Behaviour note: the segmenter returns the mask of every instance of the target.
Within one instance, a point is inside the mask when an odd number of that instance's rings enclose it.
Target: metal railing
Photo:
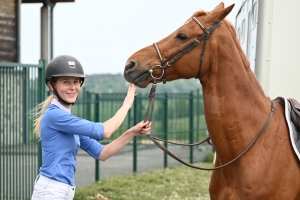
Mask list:
[[[195,92],[174,94],[175,93],[166,93],[156,94],[152,120],[152,135],[169,141],[184,143],[194,143],[201,140],[207,136],[207,129],[204,115],[202,95],[199,90]],[[80,95],[75,105],[73,105],[71,111],[74,115],[93,121],[99,121],[103,122],[113,116],[121,106],[124,100],[126,94],[98,94],[83,90]],[[151,159],[144,158],[141,164],[141,156],[138,149],[142,146],[149,148],[153,148],[154,144],[146,136],[134,137],[132,142],[128,146],[129,150],[132,154],[131,158],[124,156],[119,158],[119,163],[124,163],[123,167],[116,167],[114,163],[111,164],[115,171],[131,171],[131,173],[140,172],[155,168]],[[130,127],[143,120],[148,106],[149,99],[148,94],[139,94],[135,99],[133,107],[129,112],[124,122],[118,130],[111,137],[99,142],[106,144],[114,140]],[[190,146],[183,149],[180,145],[180,153],[186,155],[182,158],[189,163],[201,162],[197,147]],[[94,181],[100,180],[100,173],[105,177],[109,176],[106,170],[101,167],[103,164],[105,166],[108,161],[101,165],[99,161],[95,161],[95,177]],[[174,166],[174,162],[168,163],[169,157],[165,152],[160,155],[163,156],[161,167],[170,167]],[[164,143],[164,147],[168,147],[168,143]],[[129,162],[133,162],[131,167]],[[124,166],[129,166],[126,170]],[[87,174],[84,174],[86,179]],[[196,155],[193,153],[197,151]],[[175,165],[180,163],[176,162]]]
[[[32,108],[42,101],[45,97],[44,75],[45,71],[45,61],[41,60],[38,64],[4,63],[0,63],[0,134],[0,189],[0,199],[25,199],[31,196],[34,180],[38,170],[39,163],[37,138],[32,134],[32,120],[30,116]]]

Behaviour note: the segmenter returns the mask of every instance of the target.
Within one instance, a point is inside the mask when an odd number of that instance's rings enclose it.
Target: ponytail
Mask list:
[[[34,109],[36,111],[34,115],[36,117],[37,117],[34,121],[34,132],[39,138],[40,136],[40,125],[42,117],[44,113],[44,112],[49,105],[50,105],[52,100],[54,97],[53,93],[52,95],[51,95],[43,102],[37,105]]]

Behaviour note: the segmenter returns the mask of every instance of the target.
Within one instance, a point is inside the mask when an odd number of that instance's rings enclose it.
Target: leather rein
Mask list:
[[[206,44],[208,39],[210,35],[221,23],[221,22],[216,23],[208,30],[203,26],[197,18],[193,17],[192,19],[199,25],[204,32],[204,34],[194,40],[189,44],[180,50],[172,56],[165,60],[163,60],[162,56],[158,47],[156,43],[153,44],[160,59],[162,65],[154,65],[149,71],[154,80],[150,91],[149,98],[149,102],[147,110],[145,116],[144,121],[151,121],[154,105],[156,86],[158,79],[163,78],[165,74],[165,68],[170,66],[184,55],[189,52],[195,47],[204,39],[204,43],[201,54],[200,67],[197,76],[194,78],[199,78],[202,67],[202,63],[203,63]],[[205,168],[192,165],[182,160],[169,151],[169,150],[159,143],[158,141],[166,142],[171,144],[187,146],[194,146],[202,144],[210,140],[209,136],[198,142],[193,144],[188,144],[178,143],[172,142],[148,135],[147,135],[149,139],[153,141],[157,146],[170,156],[181,163],[192,168],[203,170],[216,170],[224,167],[234,162],[240,158],[248,152],[251,148],[255,144],[259,137],[268,125],[273,115],[275,108],[273,101],[272,100],[271,111],[269,117],[252,142],[245,150],[236,157],[230,161],[222,165],[212,168]],[[153,76],[153,68],[158,67],[162,68],[162,72],[161,76],[157,78],[157,77]],[[150,117],[148,116],[150,110]],[[163,80],[164,84],[165,82],[164,78]]]

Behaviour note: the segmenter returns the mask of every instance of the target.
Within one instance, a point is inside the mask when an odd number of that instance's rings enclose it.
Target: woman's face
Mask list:
[[[67,102],[72,103],[76,101],[78,95],[81,88],[81,82],[80,78],[76,77],[70,77],[64,76],[62,77],[58,77],[55,83],[54,82],[54,86],[56,89],[61,98],[65,100]],[[70,105],[64,105],[65,107],[70,108]],[[51,86],[50,89],[53,90],[52,86],[50,85]]]

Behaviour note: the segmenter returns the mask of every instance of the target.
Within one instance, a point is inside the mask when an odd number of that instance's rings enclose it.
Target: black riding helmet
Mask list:
[[[79,61],[75,58],[71,56],[67,55],[60,55],[51,60],[46,68],[45,79],[46,86],[49,81],[50,83],[54,89],[54,93],[62,103],[70,105],[75,103],[76,102],[71,103],[64,100],[59,96],[53,84],[54,78],[64,76],[76,77],[80,77],[81,81],[81,85],[83,84],[85,76],[84,73],[82,66]]]
[[[51,78],[56,77],[64,76],[79,77],[81,78],[83,84],[85,76],[84,73],[82,66],[79,61],[75,58],[71,56],[65,55],[60,55],[51,60],[46,68],[45,81],[47,85],[48,81],[51,81]]]

